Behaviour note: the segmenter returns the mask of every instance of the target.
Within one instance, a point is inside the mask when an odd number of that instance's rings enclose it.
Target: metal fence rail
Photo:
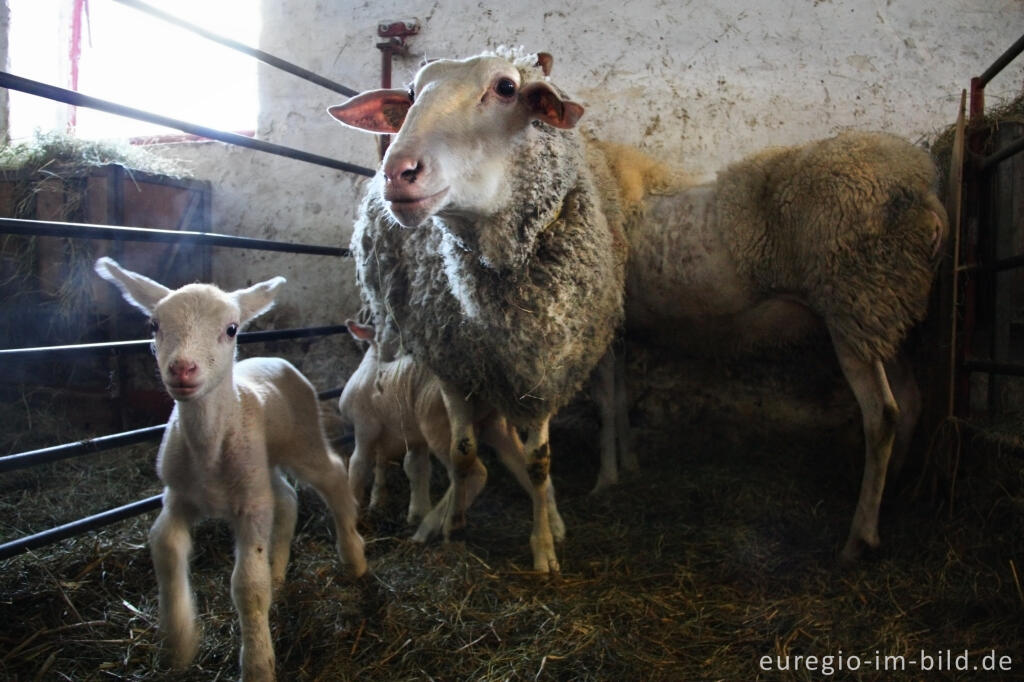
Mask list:
[[[349,255],[348,248],[281,242],[213,233],[0,218],[0,234],[7,234],[149,242],[165,242],[345,257]],[[272,143],[167,117],[81,94],[0,71],[0,87],[17,90],[75,106],[81,106],[161,125],[202,137],[367,177],[375,175],[373,169]],[[21,453],[0,458],[0,473],[159,439],[166,428],[166,423],[131,431],[103,436]],[[162,503],[162,495],[157,495],[86,517],[0,545],[0,560],[159,508]],[[355,91],[277,57],[222,37],[136,0],[116,0],[255,58],[274,67],[344,95],[356,95]],[[148,349],[152,341],[145,339],[114,342],[0,350],[0,360],[18,358],[32,360],[36,358],[95,352],[136,352]],[[345,325],[240,333],[238,343],[261,342],[345,333]],[[319,400],[338,398],[344,388],[339,387],[319,392]]]
[[[968,152],[964,157],[962,170],[964,203],[962,216],[965,263],[954,263],[954,287],[958,286],[958,276],[965,276],[962,330],[954,344],[957,356],[953,394],[956,414],[963,417],[970,414],[970,394],[969,375],[973,373],[1019,377],[1024,376],[1024,365],[999,359],[995,349],[997,335],[993,332],[989,341],[989,358],[974,357],[980,303],[983,293],[997,299],[997,290],[994,278],[997,273],[1024,267],[1024,254],[997,257],[995,225],[984,212],[983,189],[990,184],[992,175],[1000,164],[1024,151],[1024,137],[1012,140],[991,153],[984,153],[985,87],[1015,59],[1024,52],[1024,34],[980,75],[970,80],[970,114],[966,130]],[[979,236],[984,231],[990,247],[983,250],[979,248]],[[983,290],[978,282],[989,282],[989,290]],[[995,384],[990,382],[990,400]],[[992,325],[997,324],[994,311]]]
[[[94,109],[179,130],[194,135],[330,168],[369,177],[376,173],[373,169],[230,132],[223,131],[179,120],[104,100],[0,71],[0,87],[16,90],[72,105]]]

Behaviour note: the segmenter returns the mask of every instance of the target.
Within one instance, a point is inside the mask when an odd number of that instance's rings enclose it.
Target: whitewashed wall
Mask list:
[[[410,41],[412,56],[395,62],[395,84],[409,80],[422,58],[463,57],[503,43],[551,52],[555,56],[554,80],[587,107],[582,123],[604,137],[641,146],[658,157],[684,165],[700,176],[712,177],[717,168],[761,147],[824,137],[845,128],[885,130],[925,142],[954,119],[960,90],[1018,38],[1024,25],[1024,3],[1019,0],[746,0],[690,1],[632,0],[482,3],[474,0],[339,2],[296,0],[265,0],[261,48],[359,90],[379,86],[378,22],[416,18],[422,33]],[[348,244],[354,209],[364,182],[353,176],[292,161],[207,143],[174,146],[167,152],[191,159],[196,175],[214,182],[214,228],[221,232],[340,245]],[[263,66],[259,138],[370,166],[377,162],[373,137],[340,127],[323,112],[327,106],[345,98]],[[227,286],[282,273],[292,280],[276,315],[283,324],[321,324],[339,321],[357,310],[350,269],[330,259],[252,254],[240,256],[219,250],[214,269]],[[994,101],[1020,91],[1024,69],[1019,63],[992,83],[989,99]],[[315,370],[343,378],[354,355],[338,361],[332,351],[324,353]]]

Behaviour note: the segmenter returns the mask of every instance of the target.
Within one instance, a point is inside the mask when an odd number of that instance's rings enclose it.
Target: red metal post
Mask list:
[[[392,67],[393,59],[396,54],[406,56],[408,52],[407,38],[419,33],[419,24],[414,21],[398,21],[387,23],[378,24],[378,37],[385,38],[383,42],[376,43],[376,47],[382,51],[382,74],[381,87],[385,89],[392,89]],[[390,135],[381,135],[378,139],[378,148],[380,157],[382,158],[390,141]]]

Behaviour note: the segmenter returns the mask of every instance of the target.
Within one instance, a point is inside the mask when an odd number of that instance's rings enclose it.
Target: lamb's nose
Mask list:
[[[185,359],[176,359],[169,367],[170,374],[177,379],[183,381],[190,381],[195,375],[198,368],[195,362]]]

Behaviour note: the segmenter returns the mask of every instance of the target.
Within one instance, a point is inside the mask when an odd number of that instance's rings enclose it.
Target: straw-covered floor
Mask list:
[[[691,414],[670,426],[645,423],[635,432],[642,470],[605,494],[588,495],[598,470],[593,425],[586,411],[554,430],[554,475],[568,531],[558,576],[544,577],[531,573],[529,503],[509,475],[491,461],[488,485],[471,511],[469,531],[450,544],[413,545],[404,522],[407,487],[397,464],[389,473],[391,496],[384,508],[362,524],[372,575],[354,582],[339,568],[324,505],[308,490],[300,495],[300,518],[286,585],[276,597],[271,619],[281,680],[682,680],[827,679],[906,679],[1008,679],[1024,672],[1024,598],[1019,573],[1024,570],[1021,461],[1009,446],[980,446],[964,433],[955,482],[943,468],[912,462],[905,477],[891,488],[882,518],[883,549],[854,567],[840,567],[835,558],[848,528],[859,483],[861,457],[856,421],[796,437],[783,428],[749,432],[706,414]],[[9,680],[212,680],[237,678],[238,631],[227,588],[232,560],[230,535],[222,523],[205,522],[196,529],[193,572],[204,636],[196,664],[185,673],[170,673],[160,658],[156,633],[156,589],[145,540],[152,514],[4,562],[0,568],[0,677]],[[154,447],[138,448],[0,477],[2,539],[156,492],[151,470]],[[956,664],[966,650],[970,666],[982,666],[990,655],[1012,657],[1012,673],[921,672],[922,655]],[[783,655],[819,657],[784,675],[762,670],[766,655],[773,671],[786,663]],[[891,667],[905,666],[904,673],[876,671],[889,655]],[[436,496],[445,476],[435,473]]]

